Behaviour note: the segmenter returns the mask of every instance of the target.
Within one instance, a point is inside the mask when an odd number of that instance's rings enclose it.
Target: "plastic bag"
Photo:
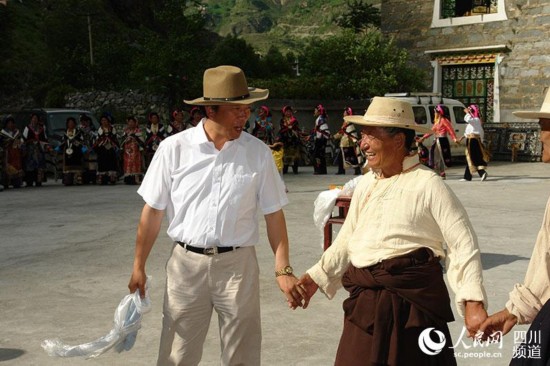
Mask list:
[[[349,181],[340,189],[336,188],[321,192],[319,194],[314,202],[314,208],[313,217],[314,223],[320,232],[321,236],[320,244],[322,248],[324,245],[324,228],[328,220],[332,216],[337,198],[341,196],[352,196],[355,188],[362,176],[358,176]]]
[[[64,344],[61,340],[57,339],[44,340],[41,345],[46,352],[51,356],[62,357],[71,357],[82,356],[88,358],[93,358],[98,356],[113,348],[117,353],[130,350],[134,345],[138,331],[141,327],[141,320],[143,315],[151,310],[151,304],[149,293],[150,277],[147,277],[145,296],[142,300],[138,290],[131,294],[125,296],[120,302],[114,314],[114,326],[108,334],[91,342],[73,346]]]

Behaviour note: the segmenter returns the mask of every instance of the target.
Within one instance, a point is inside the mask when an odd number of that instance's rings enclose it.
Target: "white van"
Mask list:
[[[429,128],[433,127],[434,112],[434,108],[441,103],[446,113],[449,117],[458,140],[463,136],[467,124],[464,120],[464,111],[465,105],[458,100],[446,98],[442,98],[440,93],[387,93],[384,97],[390,97],[409,102],[412,106],[416,123],[424,125]],[[451,149],[451,155],[454,157],[466,155],[464,145],[457,145],[449,138]],[[433,144],[433,135],[426,139],[423,144],[428,148]]]

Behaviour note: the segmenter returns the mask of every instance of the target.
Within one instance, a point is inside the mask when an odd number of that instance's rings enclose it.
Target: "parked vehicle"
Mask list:
[[[442,98],[440,93],[389,93],[384,96],[390,97],[409,102],[412,106],[416,123],[424,125],[430,128],[433,126],[434,114],[434,109],[438,104],[442,104],[443,108],[450,119],[457,138],[460,138],[464,133],[467,124],[464,120],[465,113],[464,112],[465,105],[457,99]],[[465,155],[465,149],[463,145],[458,145],[450,141],[451,145],[451,153],[453,157],[461,157]],[[433,135],[424,141],[424,144],[427,148],[433,144]]]
[[[99,123],[96,117],[89,110],[75,109],[47,108],[34,108],[32,109],[26,109],[13,113],[18,129],[23,130],[30,120],[31,113],[37,113],[40,119],[44,124],[48,138],[53,147],[57,146],[65,131],[67,118],[71,117],[75,118],[78,125],[81,114],[87,115],[91,119],[94,130],[98,130]]]
[[[89,110],[75,109],[49,108],[33,108],[31,109],[25,109],[10,113],[2,113],[2,116],[13,115],[18,129],[22,132],[29,123],[30,119],[32,113],[36,113],[40,121],[44,124],[48,141],[52,148],[51,152],[46,155],[46,172],[47,176],[52,176],[56,180],[62,176],[62,159],[58,159],[58,155],[54,149],[61,144],[66,128],[66,119],[70,117],[74,117],[79,125],[80,116],[84,114],[90,118],[92,122],[93,130],[99,129],[99,123],[96,117]]]

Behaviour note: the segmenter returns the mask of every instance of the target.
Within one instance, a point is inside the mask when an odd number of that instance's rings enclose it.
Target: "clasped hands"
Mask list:
[[[281,290],[284,294],[290,308],[294,310],[298,307],[305,309],[307,308],[310,300],[317,290],[318,286],[308,274],[306,273],[299,279],[293,275],[285,275],[277,277],[276,279]]]

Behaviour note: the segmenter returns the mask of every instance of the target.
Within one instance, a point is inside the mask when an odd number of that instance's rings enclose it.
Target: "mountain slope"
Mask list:
[[[205,12],[208,19],[208,27],[222,36],[231,35],[239,36],[251,44],[261,53],[265,53],[271,45],[277,46],[281,52],[297,51],[304,40],[313,37],[323,37],[335,34],[341,29],[334,22],[346,9],[346,0],[209,0],[205,0]]]

